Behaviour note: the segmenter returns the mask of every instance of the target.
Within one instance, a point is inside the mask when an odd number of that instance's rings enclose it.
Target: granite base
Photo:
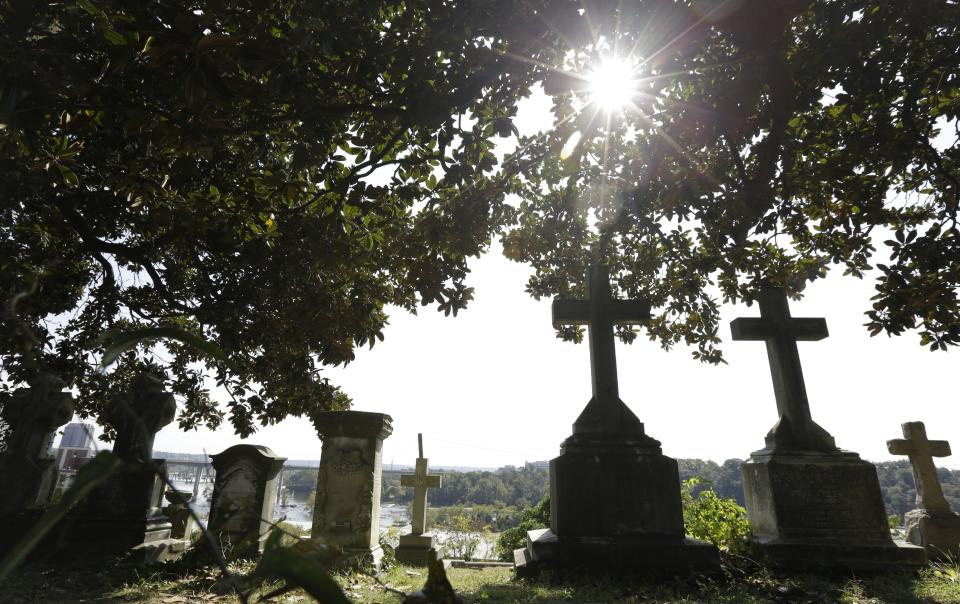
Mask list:
[[[960,560],[960,515],[952,512],[942,512],[918,509],[906,513],[904,526],[907,542],[925,548],[928,556],[931,560]]]

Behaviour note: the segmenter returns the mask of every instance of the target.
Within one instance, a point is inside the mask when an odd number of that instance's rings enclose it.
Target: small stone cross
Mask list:
[[[428,474],[428,459],[424,458],[423,453],[422,434],[418,434],[418,442],[419,456],[416,461],[414,474],[401,475],[401,486],[414,488],[412,527],[411,534],[421,535],[425,532],[427,501],[427,490],[431,488],[440,488],[442,483],[442,476]]]
[[[640,324],[650,319],[650,304],[639,300],[620,300],[613,298],[609,280],[609,267],[602,265],[593,265],[588,270],[588,299],[554,299],[552,307],[553,325],[558,328],[562,325],[587,325],[589,339],[593,398],[575,425],[575,433],[580,428],[587,428],[592,432],[608,433],[625,431],[635,421],[642,433],[642,425],[619,398],[614,329],[617,324]]]
[[[938,440],[928,440],[923,422],[908,422],[901,425],[904,439],[887,440],[888,451],[895,455],[907,455],[911,463],[917,494],[916,502],[919,509],[934,511],[950,512],[950,506],[944,496],[932,457],[944,457],[952,455],[948,441]]]
[[[812,420],[796,341],[817,341],[829,336],[825,318],[791,318],[786,292],[780,288],[768,288],[760,292],[758,299],[761,318],[738,318],[730,323],[733,340],[765,341],[779,417],[779,421],[766,437],[768,449],[804,450],[813,451],[835,451],[837,447],[832,436]]]

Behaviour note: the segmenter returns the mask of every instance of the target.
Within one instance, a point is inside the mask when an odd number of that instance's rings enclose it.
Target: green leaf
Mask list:
[[[109,332],[100,339],[105,342],[110,342],[100,363],[100,370],[104,369],[115,362],[119,355],[133,348],[140,343],[144,341],[160,339],[173,339],[185,344],[218,360],[226,360],[226,356],[223,350],[215,344],[194,333],[176,327],[151,327],[118,332]]]
[[[109,28],[105,28],[103,32],[105,37],[112,43],[116,45],[125,46],[127,43],[126,37],[114,30]]]
[[[49,532],[71,509],[85,498],[124,464],[109,451],[101,451],[92,461],[81,468],[74,483],[63,495],[60,501],[50,507],[43,515],[11,549],[0,562],[0,583],[4,580],[29,554],[43,539]]]

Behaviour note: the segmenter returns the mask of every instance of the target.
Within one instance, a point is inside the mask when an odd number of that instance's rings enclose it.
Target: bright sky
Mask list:
[[[475,301],[454,319],[427,307],[419,316],[393,311],[384,342],[357,352],[357,359],[345,368],[330,369],[327,375],[353,398],[355,410],[383,412],[393,416],[394,433],[384,442],[384,463],[413,465],[418,431],[424,433],[425,453],[433,465],[496,467],[555,457],[575,418],[590,398],[589,347],[558,341],[551,324],[549,300],[536,302],[523,291],[531,269],[504,259],[496,245],[490,253],[472,263]],[[924,420],[931,438],[960,441],[955,353],[933,353],[920,346],[915,332],[891,340],[885,336],[869,337],[863,325],[873,292],[872,283],[836,276],[811,284],[803,300],[791,306],[795,317],[826,317],[830,334],[827,340],[799,343],[813,419],[835,436],[838,445],[873,461],[891,459],[884,441],[901,436],[900,423]],[[632,345],[617,344],[621,397],[646,425],[647,433],[662,442],[664,453],[672,457],[713,459],[744,458],[764,445],[764,436],[778,418],[764,345],[760,342],[732,342],[728,322],[739,316],[759,316],[758,309],[725,305],[721,333],[728,365],[714,366],[698,363],[683,346],[668,353],[642,336]],[[321,443],[308,420],[294,418],[261,430],[245,442],[266,445],[289,459],[319,459]],[[174,422],[157,435],[156,450],[215,453],[241,441],[229,428],[181,433]],[[551,125],[548,100],[540,93],[522,104],[517,123],[523,135]],[[939,465],[960,466],[953,458],[937,460]]]

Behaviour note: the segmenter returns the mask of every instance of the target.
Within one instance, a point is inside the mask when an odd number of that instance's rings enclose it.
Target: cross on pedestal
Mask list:
[[[553,300],[552,317],[554,326],[558,328],[562,325],[586,325],[588,329],[592,383],[592,398],[574,425],[574,433],[608,433],[643,432],[642,424],[619,398],[616,360],[614,327],[618,324],[640,324],[650,319],[650,305],[646,301],[613,299],[609,279],[609,266],[595,265],[588,268],[588,299]]]
[[[412,519],[412,529],[411,534],[421,535],[425,532],[427,501],[427,490],[431,488],[440,488],[442,483],[441,475],[428,475],[428,459],[423,457],[422,434],[418,434],[418,442],[419,456],[416,461],[414,474],[401,475],[401,486],[414,488]]]
[[[904,439],[887,440],[888,451],[893,455],[907,455],[911,463],[917,494],[916,502],[919,509],[934,511],[950,512],[950,506],[944,496],[932,457],[944,457],[952,455],[948,441],[938,440],[928,440],[923,422],[909,422],[902,424]]]
[[[765,341],[774,388],[779,420],[765,438],[768,450],[837,451],[833,437],[812,420],[796,341],[817,341],[829,336],[824,318],[791,318],[786,292],[780,288],[768,288],[760,292],[758,300],[761,318],[738,318],[730,323],[733,340]]]

